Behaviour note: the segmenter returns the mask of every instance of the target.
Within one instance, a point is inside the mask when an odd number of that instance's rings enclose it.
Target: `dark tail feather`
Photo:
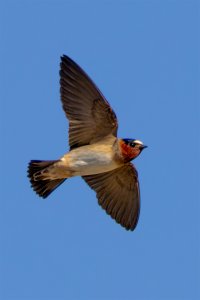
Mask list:
[[[31,160],[28,166],[28,176],[30,179],[31,185],[34,191],[41,197],[45,198],[49,196],[54,190],[66,180],[66,178],[58,179],[48,179],[50,178],[45,179],[45,174],[48,174],[48,168],[52,166],[52,165],[58,161],[55,160],[49,161]]]

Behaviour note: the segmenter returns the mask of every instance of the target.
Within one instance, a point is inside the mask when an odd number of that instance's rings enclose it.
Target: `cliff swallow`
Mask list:
[[[70,151],[57,160],[47,161],[32,160],[29,164],[28,169],[28,177],[30,178],[31,186],[38,195],[45,198],[68,178],[75,176],[81,176],[85,181],[96,193],[99,203],[113,219],[128,230],[134,230],[138,222],[140,207],[140,194],[139,189],[138,174],[134,166],[130,161],[136,158],[146,146],[139,140],[135,139],[123,139],[117,138],[117,134],[118,124],[116,115],[105,98],[95,84],[83,70],[72,60],[64,54],[61,58],[60,69],[60,89],[62,105],[65,113],[69,121],[69,141]]]

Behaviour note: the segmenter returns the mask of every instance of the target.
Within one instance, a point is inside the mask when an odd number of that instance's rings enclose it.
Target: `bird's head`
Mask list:
[[[134,159],[141,153],[144,148],[148,148],[139,140],[135,139],[121,139],[119,142],[121,153],[126,162]]]

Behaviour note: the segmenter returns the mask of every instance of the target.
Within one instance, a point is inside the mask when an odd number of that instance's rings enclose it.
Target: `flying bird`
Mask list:
[[[134,230],[138,221],[140,209],[140,194],[137,170],[130,161],[136,158],[146,146],[139,140],[127,138],[117,138],[118,123],[116,115],[107,101],[101,92],[90,78],[83,70],[80,66],[64,54],[61,58],[60,69],[60,89],[62,105],[67,118],[69,121],[69,141],[70,151],[57,160],[46,161],[36,160],[31,160],[28,166],[28,174],[33,190],[40,196],[44,198],[48,196],[61,184],[68,178],[76,176],[81,176],[85,181],[96,193],[98,202],[107,213],[127,230]]]

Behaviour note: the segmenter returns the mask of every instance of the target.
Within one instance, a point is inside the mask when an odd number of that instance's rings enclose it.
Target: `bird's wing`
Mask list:
[[[88,184],[92,189],[96,191],[99,204],[105,209],[108,214],[120,224],[128,230],[134,230],[137,224],[139,216],[140,208],[140,195],[138,177],[137,172],[134,166],[130,163],[112,171],[95,175],[83,176],[83,178]]]
[[[60,88],[62,104],[66,115],[69,120],[69,142],[71,149],[92,143],[97,141],[110,134],[116,136],[118,127],[117,122],[117,118],[114,112],[111,108],[109,104],[100,91],[85,72],[73,61],[65,55],[61,57],[60,72]]]

